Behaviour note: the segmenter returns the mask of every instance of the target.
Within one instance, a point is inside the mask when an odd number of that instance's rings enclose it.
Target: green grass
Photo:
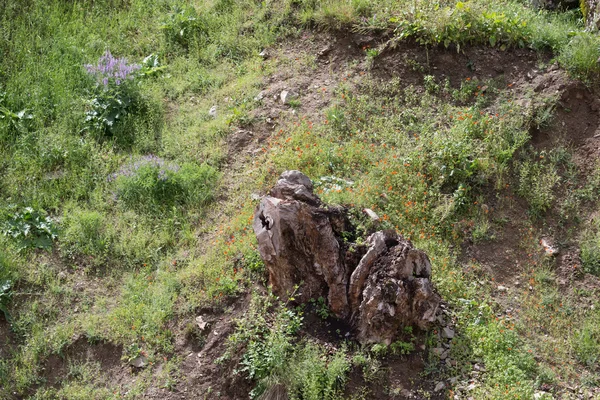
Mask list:
[[[419,85],[407,86],[401,77],[382,82],[366,73],[356,85],[340,83],[328,108],[307,117],[304,98],[291,104],[297,113],[263,144],[265,152],[244,163],[245,173],[228,171],[226,136],[239,127],[259,123],[252,111],[260,105],[252,99],[264,88],[263,78],[285,67],[297,74],[319,69],[315,56],[304,54],[299,61],[286,60],[284,53],[265,61],[258,52],[284,39],[295,40],[304,29],[316,29],[388,36],[380,48],[365,50],[365,66],[370,69],[383,53],[404,40],[461,51],[470,46],[498,47],[507,52],[520,46],[552,54],[567,71],[594,87],[597,82],[600,38],[584,31],[578,11],[561,14],[531,10],[521,2],[388,0],[184,1],[75,1],[43,0],[7,3],[0,12],[0,233],[0,283],[12,282],[0,305],[10,313],[17,343],[8,359],[0,361],[0,396],[30,396],[35,399],[143,398],[145,389],[155,384],[154,368],[161,364],[160,384],[172,389],[181,380],[174,342],[173,321],[193,318],[201,307],[219,308],[266,277],[250,225],[256,201],[249,196],[270,186],[284,169],[300,169],[315,181],[318,193],[326,202],[350,205],[356,211],[369,206],[383,218],[382,227],[395,228],[432,257],[436,287],[453,308],[460,333],[454,356],[459,361],[452,373],[464,374],[474,358],[483,360],[488,372],[475,398],[530,398],[542,381],[556,382],[562,372],[577,383],[592,382],[599,358],[598,311],[579,309],[576,299],[561,299],[551,273],[531,265],[535,291],[518,294],[525,307],[521,322],[494,318],[499,306],[490,294],[493,283],[480,267],[460,264],[457,250],[467,237],[479,242],[493,241],[496,224],[484,193],[498,195],[510,183],[528,204],[533,224],[558,208],[566,226],[597,198],[598,174],[580,178],[565,149],[541,155],[527,148],[530,127],[550,124],[555,98],[525,113],[514,108],[515,93],[505,90],[507,82],[466,80],[455,86],[427,74]],[[340,398],[351,366],[376,380],[378,355],[342,349],[332,354],[308,339],[299,340],[300,312],[258,295],[232,340],[240,354],[240,370],[255,381],[255,395],[285,387],[290,398]],[[68,377],[56,388],[45,386],[42,366],[49,355],[64,353],[78,336],[123,346],[123,364],[144,351],[151,365],[126,386],[112,387],[97,364],[70,365]],[[127,84],[104,91],[83,66],[95,63],[106,51],[140,65],[148,55],[157,63]],[[580,241],[584,271],[598,274],[598,235],[592,223]],[[554,355],[566,363],[561,372],[553,373],[549,362]],[[99,103],[121,112],[112,126],[112,113],[102,114]],[[41,215],[32,223],[23,224],[28,207]],[[56,239],[44,240],[49,222],[56,225]],[[439,360],[431,359],[428,368],[434,378]],[[24,247],[19,232],[37,244]],[[562,316],[547,326],[544,322],[557,311]],[[397,346],[400,352],[410,351],[410,343]],[[207,113],[216,104],[216,119]],[[586,374],[575,375],[578,365]]]

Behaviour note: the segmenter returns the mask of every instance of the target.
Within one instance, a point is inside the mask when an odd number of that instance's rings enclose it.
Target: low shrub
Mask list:
[[[208,32],[207,21],[199,15],[193,7],[183,7],[175,6],[164,22],[161,27],[165,35],[167,42],[177,44],[186,49],[194,42],[206,37]]]
[[[534,216],[538,216],[549,208],[554,200],[555,196],[553,189],[560,182],[560,177],[554,165],[546,163],[526,161],[519,166],[519,182],[518,193],[528,201],[530,206],[530,211]]]
[[[96,257],[101,261],[106,254],[112,241],[111,234],[107,228],[106,217],[101,213],[96,211],[67,209],[64,214],[63,223],[64,229],[61,238],[61,247],[63,251],[69,254],[77,253],[84,255]]]
[[[173,206],[186,204],[199,206],[204,205],[212,199],[218,176],[217,170],[206,164],[200,165],[185,163],[180,166],[175,163],[166,161],[154,155],[148,155],[132,163],[126,165],[108,179],[114,181],[116,189],[115,193],[117,200],[121,202],[128,207],[142,209],[168,208]]]
[[[589,320],[584,323],[582,327],[577,330],[571,341],[571,346],[572,346],[576,356],[579,361],[589,367],[595,366],[600,360],[600,329],[597,323],[595,323],[591,320]]]

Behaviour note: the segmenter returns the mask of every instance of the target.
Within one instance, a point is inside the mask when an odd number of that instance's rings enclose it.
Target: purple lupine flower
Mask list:
[[[134,79],[134,73],[142,67],[137,64],[128,64],[126,58],[115,58],[108,49],[99,59],[97,65],[88,64],[84,66],[89,74],[95,76],[98,81],[101,82],[106,89],[112,81],[118,86],[126,79]]]

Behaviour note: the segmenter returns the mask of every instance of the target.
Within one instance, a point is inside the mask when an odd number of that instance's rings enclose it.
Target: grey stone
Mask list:
[[[291,101],[296,99],[298,98],[298,94],[290,90],[283,90],[280,95],[280,99],[282,104],[284,104],[289,105]]]
[[[446,338],[451,339],[453,338],[455,334],[454,330],[449,327],[444,327],[442,331],[442,336]]]
[[[204,320],[202,316],[197,316],[195,320],[197,325],[199,329],[203,331],[207,327],[208,323],[208,322]]]
[[[130,363],[131,365],[137,368],[142,368],[146,366],[147,364],[147,359],[145,356],[141,355],[130,361]]]
[[[208,113],[210,117],[216,118],[217,116],[217,106],[215,105],[211,107]]]
[[[368,208],[366,208],[362,211],[373,221],[379,221],[380,219],[378,215],[372,210]]]

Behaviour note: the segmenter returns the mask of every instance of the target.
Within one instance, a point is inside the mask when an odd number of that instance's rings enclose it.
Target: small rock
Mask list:
[[[434,392],[438,392],[444,389],[445,387],[445,383],[443,382],[438,382],[435,387],[434,390]]]
[[[208,324],[208,322],[204,320],[202,316],[197,316],[195,320],[196,320],[196,323],[200,330],[205,330],[205,329]]]
[[[215,105],[211,107],[208,113],[210,117],[216,118],[217,116],[217,106]]]
[[[260,101],[264,98],[266,94],[265,91],[262,91],[258,93],[254,98],[255,101]]]
[[[317,55],[320,57],[326,56],[326,55],[330,53],[333,48],[334,47],[330,44],[328,44],[328,45],[320,50]]]
[[[449,351],[447,350],[445,350],[440,356],[440,360],[445,360],[448,356]]]
[[[298,98],[298,96],[295,92],[286,90],[285,90],[281,92],[280,97],[282,104],[286,104],[286,105],[290,103],[290,101]]]
[[[66,279],[67,275],[64,271],[60,271],[57,275],[57,276],[61,281]]]
[[[444,350],[444,349],[440,347],[441,348],[434,348],[433,347],[432,352],[438,356],[441,356],[443,354]]]
[[[484,367],[479,364],[475,364],[473,368],[477,371],[485,372],[486,371],[485,367]]]
[[[466,388],[467,391],[471,391],[475,389],[477,386],[477,385],[473,383],[469,385]]]
[[[130,364],[135,367],[138,368],[143,368],[147,363],[147,359],[145,356],[141,355],[130,361]]]
[[[270,55],[265,48],[264,50],[262,50],[259,54],[259,56],[263,58],[263,59],[267,59],[271,56]]]
[[[444,327],[442,331],[442,336],[446,338],[451,339],[453,338],[455,334],[454,330],[448,327]]]
[[[362,211],[373,221],[379,221],[380,218],[379,217],[374,211],[368,208],[366,208]]]
[[[251,199],[254,200],[259,200],[263,197],[262,196],[256,193],[252,193],[251,195]]]
[[[551,257],[556,255],[559,253],[558,249],[550,244],[546,239],[541,239],[540,243],[544,249],[546,255]]]
[[[504,286],[500,285],[497,288],[498,291],[501,292],[507,292],[508,290],[508,288]]]

